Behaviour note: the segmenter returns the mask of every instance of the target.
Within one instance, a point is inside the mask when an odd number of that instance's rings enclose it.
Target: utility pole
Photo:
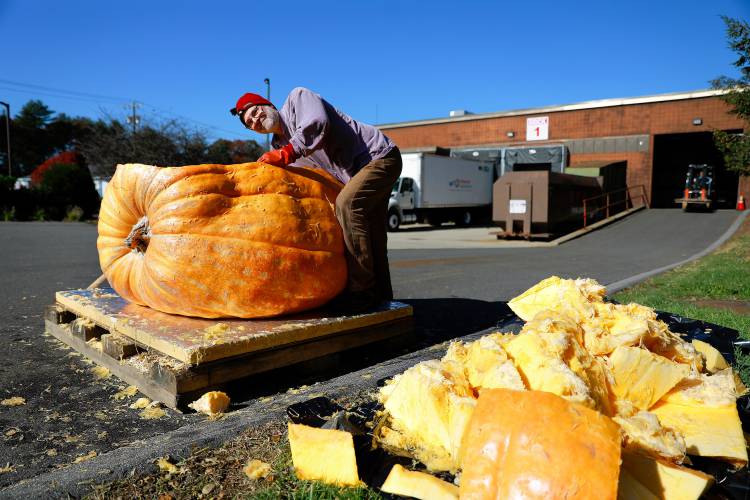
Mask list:
[[[265,78],[264,81],[267,87],[267,94],[266,98],[270,101],[271,97],[270,80],[269,78]],[[270,152],[270,134],[266,134],[266,150]]]
[[[10,131],[10,107],[8,103],[0,101],[0,105],[5,106],[6,116],[6,134],[7,154],[8,172],[8,176],[12,176],[11,157]]]
[[[142,106],[135,101],[133,101],[131,105],[131,115],[127,117],[127,122],[132,125],[132,130],[134,136],[138,127],[136,126],[140,124],[140,116],[136,114],[137,108]]]

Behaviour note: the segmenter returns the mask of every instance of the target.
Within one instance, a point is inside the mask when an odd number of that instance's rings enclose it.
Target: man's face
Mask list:
[[[274,107],[266,105],[253,105],[245,113],[243,119],[246,127],[254,131],[262,134],[273,133],[278,129],[279,121],[279,113]]]

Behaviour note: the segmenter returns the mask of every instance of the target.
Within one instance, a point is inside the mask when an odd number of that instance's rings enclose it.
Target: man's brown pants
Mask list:
[[[388,204],[392,187],[401,173],[402,165],[400,151],[396,147],[384,157],[368,163],[346,184],[336,199],[336,214],[343,230],[348,268],[348,292],[372,292],[381,299],[391,300],[393,296],[387,254],[387,234],[386,221]]]

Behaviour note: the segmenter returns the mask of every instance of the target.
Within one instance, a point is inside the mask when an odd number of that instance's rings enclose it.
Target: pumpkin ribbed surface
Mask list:
[[[338,294],[345,286],[347,274],[342,233],[334,212],[334,200],[343,185],[322,171],[291,167],[281,168],[261,163],[234,165],[204,165],[162,168],[137,164],[119,165],[107,188],[100,208],[97,245],[101,267],[112,287],[126,300],[165,312],[198,317],[266,317],[296,312],[320,306]]]

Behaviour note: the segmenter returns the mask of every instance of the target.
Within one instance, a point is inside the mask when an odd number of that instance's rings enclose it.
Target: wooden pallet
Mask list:
[[[327,315],[324,310],[273,320],[209,320],[171,315],[128,303],[109,288],[100,289],[57,292],[57,303],[47,307],[44,314],[46,331],[128,383],[137,387],[142,393],[175,409],[180,409],[206,391],[219,388],[232,381],[402,335],[412,332],[412,306],[397,302],[387,302],[367,313],[350,316]]]

